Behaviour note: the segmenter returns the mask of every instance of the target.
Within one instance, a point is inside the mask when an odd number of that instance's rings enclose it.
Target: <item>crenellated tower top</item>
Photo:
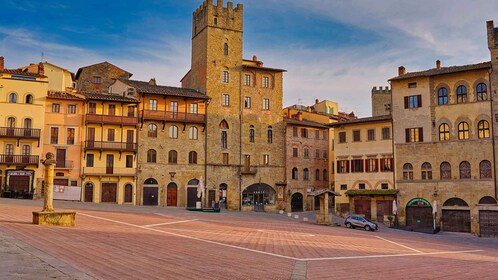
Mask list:
[[[197,10],[193,12],[192,39],[208,26],[216,28],[217,27],[230,30],[242,32],[243,28],[243,5],[238,3],[234,9],[233,2],[228,2],[226,7],[223,6],[223,0],[217,0],[217,4],[215,5],[212,0],[205,0]]]

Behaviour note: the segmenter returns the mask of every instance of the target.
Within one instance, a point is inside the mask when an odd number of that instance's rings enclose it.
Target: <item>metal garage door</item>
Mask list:
[[[498,211],[481,210],[479,213],[480,237],[493,237],[497,238],[498,236]]]
[[[456,232],[470,232],[471,230],[470,214],[470,210],[446,210],[442,209],[442,215],[443,231]]]

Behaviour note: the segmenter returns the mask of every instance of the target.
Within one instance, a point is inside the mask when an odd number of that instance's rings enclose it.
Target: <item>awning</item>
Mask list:
[[[383,189],[379,190],[349,190],[345,192],[346,196],[395,196],[399,191],[400,190],[388,189],[381,190]]]
[[[328,193],[335,196],[342,196],[339,193],[332,191],[328,189],[322,189],[318,190],[308,193],[308,196],[319,196],[325,193]]]

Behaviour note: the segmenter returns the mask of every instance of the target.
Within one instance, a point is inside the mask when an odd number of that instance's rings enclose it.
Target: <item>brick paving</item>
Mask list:
[[[0,260],[8,260],[8,265],[0,266],[0,279],[17,279],[186,279],[376,279],[381,277],[387,279],[495,279],[498,271],[498,240],[477,238],[468,234],[447,234],[430,235],[394,230],[383,227],[377,232],[368,232],[337,227],[317,226],[278,214],[229,212],[215,213],[190,212],[176,208],[141,207],[104,204],[100,205],[65,202],[55,202],[56,209],[72,208],[77,210],[76,228],[69,228],[36,226],[31,224],[32,211],[41,209],[41,201],[27,201],[0,199]],[[12,252],[18,252],[24,257],[12,258]],[[9,246],[9,244],[26,244],[22,246]],[[20,271],[26,272],[21,276],[16,275]]]

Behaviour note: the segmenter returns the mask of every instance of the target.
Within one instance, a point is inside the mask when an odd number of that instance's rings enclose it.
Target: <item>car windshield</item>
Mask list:
[[[373,223],[372,221],[365,217],[362,217],[367,221]]]

